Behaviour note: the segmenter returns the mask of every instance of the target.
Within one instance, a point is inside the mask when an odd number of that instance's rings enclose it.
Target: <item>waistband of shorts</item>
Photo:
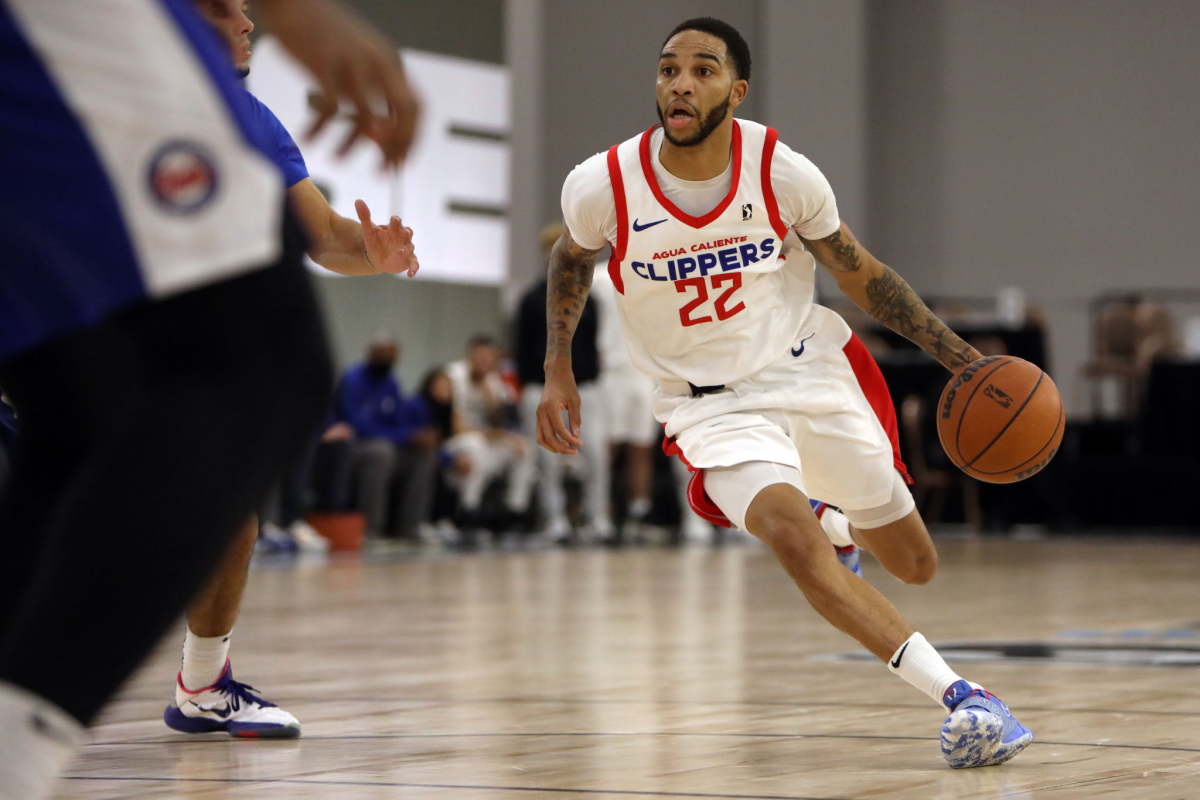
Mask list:
[[[678,381],[668,379],[656,378],[659,387],[663,392],[674,395],[697,397],[722,391],[726,389],[726,385],[698,386],[687,381]]]

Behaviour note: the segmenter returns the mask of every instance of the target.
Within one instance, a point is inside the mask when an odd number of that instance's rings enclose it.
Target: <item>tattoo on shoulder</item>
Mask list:
[[[832,268],[840,272],[857,272],[862,266],[857,244],[852,236],[845,237],[840,229],[829,236],[819,240],[828,250],[833,262]]]

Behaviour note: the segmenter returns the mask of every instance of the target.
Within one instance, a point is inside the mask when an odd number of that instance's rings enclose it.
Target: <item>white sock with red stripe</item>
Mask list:
[[[823,529],[832,543],[837,547],[848,547],[856,545],[850,534],[850,522],[842,513],[826,505],[822,507],[818,517]]]
[[[186,633],[179,682],[183,687],[177,687],[177,694],[180,688],[187,692],[196,693],[213,685],[218,681],[225,667],[229,652],[231,632],[222,636],[212,637],[198,637],[189,628]]]

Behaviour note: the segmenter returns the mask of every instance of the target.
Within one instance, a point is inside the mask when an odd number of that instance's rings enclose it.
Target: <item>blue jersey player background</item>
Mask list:
[[[0,800],[44,799],[96,715],[211,576],[237,531],[322,418],[331,388],[331,366],[317,305],[301,261],[303,236],[285,198],[285,181],[230,67],[229,53],[188,0],[0,0],[0,362],[0,383],[19,412],[21,440],[11,475],[0,494]],[[311,72],[328,100],[314,127],[325,125],[344,98],[357,108],[350,140],[372,139],[393,167],[408,153],[417,112],[394,47],[341,5],[327,0],[258,0],[256,6],[285,47]],[[375,227],[361,206],[362,225],[327,215],[309,234],[309,250],[340,271],[413,271],[411,236],[397,220]]]
[[[228,656],[232,630],[238,615],[258,531],[258,520],[252,516],[243,526],[216,575],[189,607],[181,669],[175,681],[174,695],[163,716],[170,728],[189,733],[226,732],[233,736],[264,738],[291,738],[300,735],[300,724],[293,715],[262,699],[233,678]],[[272,111],[248,91],[242,90],[251,124],[262,148],[283,173],[288,203],[307,234],[309,257],[328,270],[348,275],[373,274],[382,271],[414,275],[419,267],[414,251],[411,231],[394,216],[386,227],[372,225],[367,205],[361,201],[356,202],[360,223],[338,216],[309,177],[303,156],[294,140]],[[197,0],[196,7],[228,43],[237,73],[246,78],[252,53],[249,35],[254,28],[245,3],[238,5],[210,0]]]

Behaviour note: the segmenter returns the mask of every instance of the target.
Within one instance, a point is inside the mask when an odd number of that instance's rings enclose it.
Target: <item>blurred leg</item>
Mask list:
[[[46,346],[0,366],[0,379],[22,413],[26,447],[43,455],[28,470],[19,464],[0,508],[0,670],[0,678],[48,699],[87,724],[210,576],[237,530],[325,410],[329,388],[329,364],[312,292],[294,251],[285,264],[139,308],[87,332]]]
[[[352,447],[353,457],[353,471],[357,485],[357,507],[366,517],[367,532],[369,536],[381,536],[386,528],[388,503],[397,461],[397,448],[391,441],[384,439],[355,440]]]
[[[497,449],[503,448],[508,453],[496,456],[510,463],[506,501],[507,510],[519,513],[525,512],[528,508],[536,477],[535,454],[538,449],[532,441],[526,441],[524,447],[520,447],[511,441],[504,441],[492,445]]]
[[[414,538],[420,523],[428,518],[433,501],[437,459],[436,451],[421,449],[409,446],[399,449],[396,470],[397,484],[395,489],[393,507],[394,530],[399,537]]]
[[[604,410],[604,394],[600,386],[594,382],[580,386],[582,420],[581,425],[581,437],[585,443],[580,455],[587,462],[587,478],[585,484],[585,501],[589,519],[592,525],[601,529],[611,528],[610,500],[611,494],[611,469],[607,439],[607,428]]]

